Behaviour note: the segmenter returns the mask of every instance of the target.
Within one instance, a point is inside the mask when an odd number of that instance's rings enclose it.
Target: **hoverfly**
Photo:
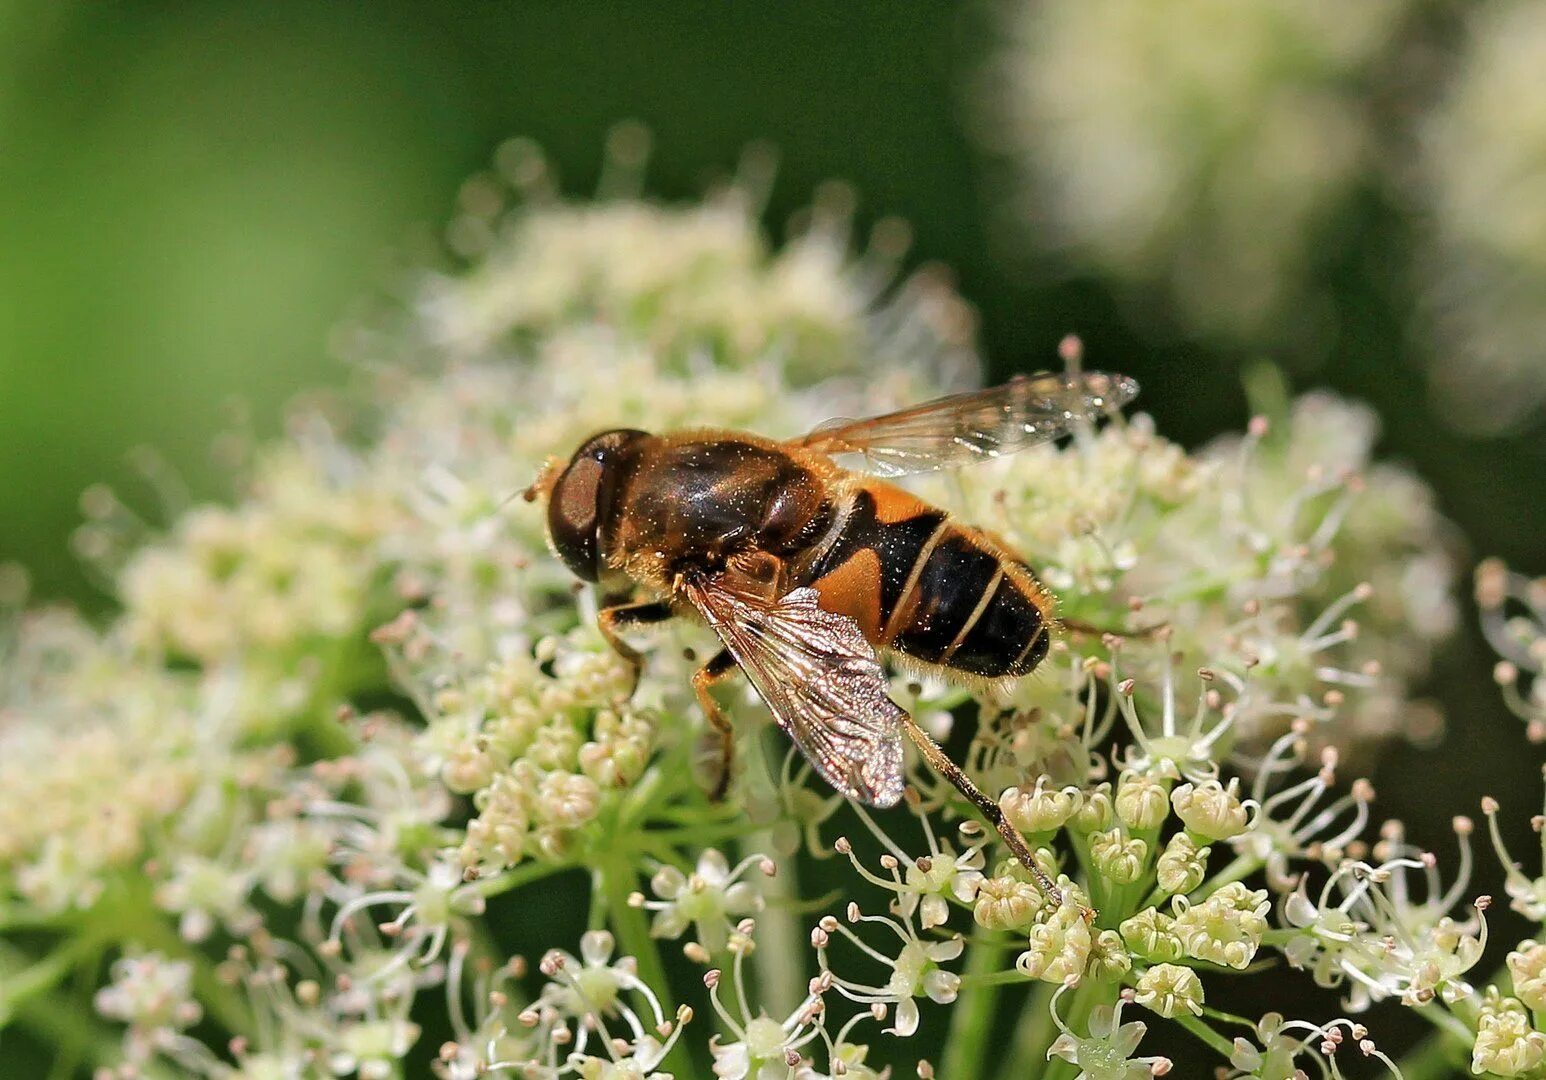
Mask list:
[[[605,431],[587,439],[566,464],[554,458],[525,497],[547,496],[547,532],[555,553],[577,577],[599,585],[605,600],[597,621],[606,640],[638,670],[643,657],[621,638],[621,630],[684,615],[700,618],[723,645],[692,681],[705,717],[722,739],[721,791],[731,772],[730,725],[709,690],[739,668],[817,772],[840,793],[878,808],[894,805],[904,792],[902,733],[914,740],[927,761],[973,802],[1050,896],[1058,894],[1000,810],[890,696],[879,654],[890,653],[923,668],[980,682],[1011,680],[1031,672],[1049,649],[1054,603],[1025,561],[999,540],[882,479],[1000,457],[1054,439],[1133,400],[1138,385],[1125,376],[1091,372],[1036,375],[860,421],[834,420],[795,440],[779,441],[741,432],[701,429],[654,435],[633,428]],[[838,466],[834,456],[861,458],[855,471]]]

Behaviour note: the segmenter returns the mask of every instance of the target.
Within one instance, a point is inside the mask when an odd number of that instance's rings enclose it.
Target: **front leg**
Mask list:
[[[642,670],[643,656],[620,636],[620,630],[632,627],[657,624],[670,619],[675,614],[668,603],[657,601],[646,601],[614,604],[600,608],[597,619],[598,628],[606,641],[632,668],[632,682],[627,696],[631,698]]]
[[[692,684],[698,701],[708,723],[720,740],[720,770],[710,794],[711,801],[718,802],[725,798],[732,775],[734,760],[733,728],[729,720],[710,692],[711,687],[732,675],[737,669],[737,663],[728,649],[721,649],[693,675]]]

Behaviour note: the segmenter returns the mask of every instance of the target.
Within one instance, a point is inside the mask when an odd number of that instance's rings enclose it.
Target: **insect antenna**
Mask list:
[[[1038,865],[1028,844],[1012,824],[1007,821],[999,805],[982,791],[909,714],[904,714],[903,727],[931,767],[943,776],[967,798],[989,822],[1004,840],[1016,858],[1026,869],[1045,896],[1055,904],[1062,905],[1063,893]],[[1093,920],[1094,912],[1085,910],[1086,921]]]

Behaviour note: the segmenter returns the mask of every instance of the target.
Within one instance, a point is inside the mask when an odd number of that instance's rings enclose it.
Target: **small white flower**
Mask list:
[[[1121,1020],[1123,1010],[1132,999],[1132,991],[1125,991],[1114,1006],[1103,1004],[1092,1010],[1088,1019],[1088,1034],[1082,1037],[1070,1029],[1057,1013],[1058,1000],[1073,982],[1066,982],[1055,993],[1050,1008],[1060,1034],[1049,1049],[1047,1058],[1057,1057],[1081,1067],[1075,1080],[1145,1080],[1169,1072],[1170,1062],[1162,1057],[1134,1057],[1147,1029],[1144,1023],[1135,1021],[1124,1024]]]
[[[831,987],[850,1000],[869,1005],[894,1005],[896,1018],[886,1032],[905,1037],[916,1032],[920,1016],[916,998],[924,997],[941,1004],[956,1000],[961,977],[939,966],[960,957],[965,945],[959,934],[938,941],[922,940],[908,918],[863,915],[855,904],[850,904],[846,923],[829,916],[823,918],[812,936],[821,970],[830,978]],[[836,974],[830,964],[828,947],[835,934],[843,937],[889,970],[883,983],[865,983]],[[901,944],[894,956],[879,951],[863,942],[847,923],[885,927]]]
[[[692,925],[698,942],[712,954],[720,953],[726,946],[736,922],[742,917],[762,910],[763,902],[755,887],[742,877],[755,866],[765,874],[771,873],[775,865],[764,855],[750,855],[732,868],[718,849],[708,848],[700,856],[695,870],[686,876],[674,866],[663,866],[651,879],[651,887],[658,900],[641,900],[640,906],[655,913],[650,932],[656,937],[678,938]]]

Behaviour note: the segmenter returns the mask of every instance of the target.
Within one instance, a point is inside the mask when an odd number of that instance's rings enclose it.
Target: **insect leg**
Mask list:
[[[903,726],[930,766],[943,776],[964,795],[995,828],[1017,859],[1026,869],[1045,896],[1055,904],[1062,904],[1062,894],[1053,881],[1038,866],[1026,841],[1005,818],[999,805],[984,793],[916,722],[909,714],[904,714]],[[1093,919],[1094,912],[1088,912],[1085,918]]]
[[[724,798],[731,780],[734,757],[733,729],[728,719],[709,691],[712,686],[733,674],[737,669],[737,664],[728,649],[721,649],[693,675],[692,684],[698,701],[707,721],[720,739],[720,771],[709,797],[716,803]]]
[[[667,603],[656,601],[615,604],[601,608],[597,615],[598,628],[606,641],[632,668],[634,686],[636,686],[643,664],[643,656],[620,637],[620,630],[628,627],[655,624],[668,620],[675,614]],[[629,696],[633,695],[631,686]]]
[[[1058,619],[1058,625],[1071,633],[1096,638],[1113,637],[1122,638],[1126,637],[1153,638],[1170,627],[1168,622],[1155,624],[1135,630],[1104,629],[1078,620]]]

